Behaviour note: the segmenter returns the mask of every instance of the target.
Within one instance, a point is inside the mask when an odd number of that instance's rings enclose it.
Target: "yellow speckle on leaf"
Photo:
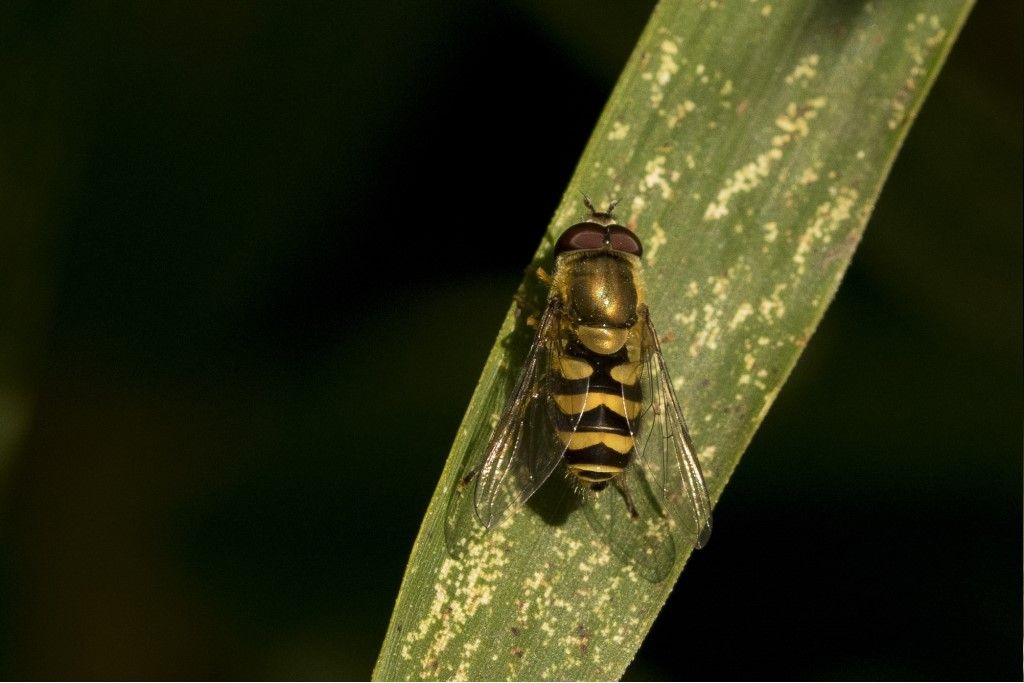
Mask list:
[[[801,185],[805,186],[811,184],[819,179],[818,175],[812,167],[807,167],[802,172],[797,182]]]
[[[489,604],[493,597],[496,583],[503,577],[503,567],[509,562],[504,550],[505,537],[500,530],[495,530],[487,540],[469,544],[465,559],[459,560],[446,558],[439,570],[433,589],[433,598],[425,617],[405,635],[405,643],[401,651],[403,658],[412,659],[411,646],[421,641],[428,642],[424,655],[418,660],[423,668],[419,675],[424,678],[436,677],[436,665],[441,655],[462,631],[468,621],[480,608]]]
[[[786,289],[787,284],[777,284],[773,290],[772,294],[768,297],[762,298],[759,304],[758,309],[761,318],[768,323],[773,323],[775,320],[780,319],[784,316],[786,309],[785,305],[781,298],[781,292]]]
[[[697,309],[692,309],[687,313],[677,313],[673,316],[673,320],[687,327],[691,326],[695,323],[697,316]]]
[[[719,190],[714,201],[707,206],[704,215],[704,220],[717,220],[729,214],[728,204],[737,194],[751,192],[769,175],[772,165],[784,156],[782,148],[794,140],[805,136],[809,133],[811,121],[817,116],[817,112],[828,103],[825,97],[809,98],[799,106],[794,102],[789,103],[783,112],[776,119],[774,124],[785,133],[772,137],[771,148],[755,157],[754,161],[749,162],[737,170],[727,179]]]
[[[645,164],[645,175],[641,184],[641,190],[651,189],[657,187],[661,189],[661,197],[666,200],[672,199],[673,195],[673,191],[665,177],[666,173],[665,164],[667,158],[663,155],[659,155]]]
[[[834,191],[834,195],[832,199],[821,204],[817,208],[814,217],[805,229],[798,241],[796,251],[791,259],[797,264],[797,278],[805,273],[807,256],[817,242],[830,243],[833,234],[852,216],[852,209],[859,195],[857,191],[852,188],[843,187]]]
[[[631,210],[633,215],[633,220],[644,210],[647,205],[646,201],[642,195],[636,195],[633,199],[631,206]]]
[[[654,232],[648,241],[645,253],[645,258],[648,265],[653,266],[656,262],[657,253],[660,247],[667,243],[667,239],[665,231],[659,223],[655,221],[653,227]]]
[[[733,330],[745,321],[748,317],[754,313],[754,307],[748,302],[741,303],[729,324],[729,329]]]
[[[678,51],[677,46],[672,41],[666,40],[661,43],[661,53],[659,66],[655,75],[655,80],[658,85],[663,87],[668,84],[674,74],[678,73],[679,67],[674,58]]]
[[[925,43],[929,48],[934,47],[941,43],[945,39],[946,35],[946,30],[939,28],[937,31],[927,38],[925,39]]]
[[[721,335],[721,310],[707,303],[703,308],[703,325],[697,332],[693,341],[688,350],[691,357],[696,357],[702,349],[714,350],[718,348],[718,341]]]
[[[786,110],[775,119],[776,126],[786,133],[799,137],[806,136],[809,131],[810,121],[816,118],[818,109],[822,108],[826,102],[825,98],[815,98],[807,101],[803,107],[798,107],[796,103],[791,102],[787,105]]]
[[[720,300],[725,299],[728,293],[728,289],[731,281],[726,277],[718,276],[711,276],[708,278],[708,282],[712,287],[712,293]]]
[[[887,125],[890,130],[896,130],[907,120],[908,106],[912,100],[912,94],[920,77],[924,76],[926,72],[925,64],[931,52],[946,40],[947,34],[937,15],[926,16],[921,12],[906,27],[907,35],[903,46],[912,63],[902,88],[891,97],[889,104],[891,110]],[[931,32],[927,35],[921,35],[926,32]]]
[[[765,153],[759,154],[754,161],[750,162],[734,172],[731,178],[727,179],[724,185],[717,194],[716,201],[709,204],[704,215],[704,220],[717,220],[729,214],[728,203],[733,196],[740,193],[748,192],[758,185],[768,175],[772,162],[782,158],[782,152],[776,148]]]
[[[625,139],[629,132],[631,126],[622,122],[617,121],[612,124],[612,128],[607,137],[608,141],[621,140]]]
[[[692,100],[688,99],[676,105],[674,110],[666,115],[666,122],[669,128],[673,128],[697,107]]]
[[[809,83],[817,74],[816,68],[820,60],[819,54],[810,54],[803,57],[799,60],[797,65],[790,74],[785,77],[785,82],[791,85],[798,82],[803,86],[808,87]]]

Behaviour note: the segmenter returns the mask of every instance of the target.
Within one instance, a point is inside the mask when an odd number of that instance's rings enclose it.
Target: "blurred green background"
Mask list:
[[[419,521],[498,325],[612,85],[651,9],[651,3],[489,2],[208,3],[49,1],[0,4],[0,558],[0,678],[366,678],[372,668]],[[977,6],[906,143],[840,293],[717,507],[715,539],[693,559],[629,673],[630,678],[1017,679],[1021,676],[1021,6],[988,1]]]

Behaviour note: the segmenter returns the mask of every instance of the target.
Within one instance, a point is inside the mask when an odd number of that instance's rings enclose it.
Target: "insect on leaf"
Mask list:
[[[617,214],[643,241],[648,300],[675,391],[686,416],[711,498],[715,501],[830,302],[855,249],[893,159],[970,8],[969,0],[907,0],[899,2],[708,2],[665,0],[658,5],[613,91],[534,261],[550,270],[553,239],[584,215],[579,192],[587,192],[599,205],[618,197]],[[378,679],[616,679],[622,676],[684,567],[690,548],[673,549],[668,577],[655,583],[617,555],[580,508],[563,505],[542,486],[529,503],[485,533],[483,527],[454,543],[445,528],[453,500],[466,493],[467,457],[487,443],[534,335],[524,311],[514,304],[500,330],[415,543],[374,676]],[[528,277],[520,299],[543,302],[545,287]],[[550,482],[565,483],[557,469]]]

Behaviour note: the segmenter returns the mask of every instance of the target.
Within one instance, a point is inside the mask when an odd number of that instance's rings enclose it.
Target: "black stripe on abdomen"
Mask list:
[[[603,444],[597,444],[583,449],[574,450],[570,449],[565,452],[566,461],[571,466],[603,468],[608,467],[616,468],[620,470],[626,467],[629,463],[632,452],[621,453]]]
[[[613,379],[608,373],[608,369],[601,369],[595,368],[594,373],[588,378],[572,380],[566,379],[556,372],[552,382],[552,393],[567,395],[577,395],[592,392],[598,392],[619,395],[628,400],[637,401],[642,400],[642,390],[640,384],[625,385]]]
[[[578,432],[600,432],[630,435],[630,425],[628,419],[612,410],[607,406],[602,404],[579,415],[568,415],[558,409],[556,421],[559,431],[574,430]]]

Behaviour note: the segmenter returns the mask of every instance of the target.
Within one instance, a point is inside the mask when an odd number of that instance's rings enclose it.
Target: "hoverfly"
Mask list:
[[[524,504],[563,462],[591,524],[623,560],[634,563],[649,580],[661,581],[672,567],[676,546],[703,547],[711,531],[711,508],[700,466],[670,379],[648,308],[641,268],[642,244],[632,230],[616,222],[613,213],[615,202],[600,212],[584,197],[590,217],[566,229],[555,243],[555,268],[546,305],[518,379],[486,446],[468,454],[468,471],[450,503],[446,529],[450,549],[475,526],[490,530]],[[471,497],[473,514],[465,512]]]

